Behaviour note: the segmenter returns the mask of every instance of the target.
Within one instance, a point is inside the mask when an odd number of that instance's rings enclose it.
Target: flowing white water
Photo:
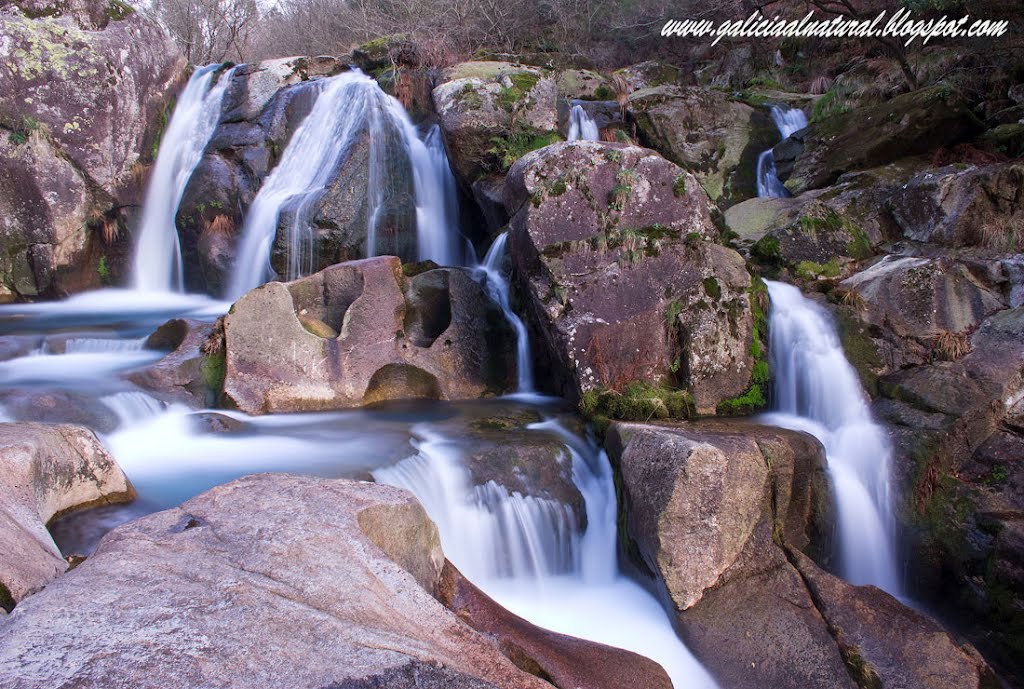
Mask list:
[[[282,210],[288,204],[294,212],[289,235],[291,243],[289,278],[308,272],[312,263],[310,215],[343,157],[347,155],[365,128],[378,88],[374,82],[360,72],[352,71],[312,83],[308,86],[319,92],[312,110],[296,130],[276,166],[264,181],[247,213],[237,254],[236,263],[227,296],[233,301],[275,275],[270,265],[270,254]]]
[[[559,508],[549,501],[512,494],[492,484],[474,489],[458,445],[420,425],[412,429],[419,438],[418,453],[394,466],[373,471],[374,479],[412,491],[438,526],[447,557],[477,585],[507,609],[545,628],[638,652],[662,664],[678,689],[706,689],[717,685],[677,636],[668,615],[653,595],[618,570],[616,550],[616,503],[611,469],[606,456],[595,445],[572,434],[554,419],[529,426],[532,431],[555,435],[565,443],[575,483],[584,498],[588,528],[580,533],[567,507]]]
[[[600,140],[599,130],[595,122],[584,109],[581,104],[576,103],[572,107],[570,113],[570,120],[567,141],[586,140],[591,140],[596,141]]]
[[[757,166],[757,197],[785,198],[791,195],[782,182],[778,179],[772,149],[767,149],[759,155]],[[778,129],[783,141],[797,131],[806,127],[808,123],[806,116],[800,108],[786,108],[782,106],[772,106],[771,111],[771,116]]]
[[[865,393],[853,368],[845,357],[840,341],[826,311],[800,293],[799,288],[783,283],[767,282],[771,300],[770,319],[770,352],[774,376],[774,407],[778,412],[767,416],[770,423],[811,433],[824,444],[836,499],[841,574],[855,585],[872,584],[896,596],[902,593],[894,546],[895,526],[891,502],[891,468],[892,450],[886,432],[872,420]]]
[[[396,172],[406,160],[410,168],[415,194],[415,212],[419,259],[430,259],[444,266],[461,264],[456,188],[439,135],[431,131],[424,144],[400,102],[381,91],[376,81],[355,69],[327,79],[314,81],[307,87],[319,90],[316,102],[288,143],[279,162],[262,185],[247,214],[235,266],[227,297],[233,300],[275,276],[270,264],[271,251],[283,209],[290,210],[287,231],[289,247],[286,280],[311,273],[316,262],[312,216],[322,195],[355,144],[367,137],[369,141],[367,257],[380,252],[379,231],[389,213],[403,212],[395,207]]]
[[[145,199],[134,263],[134,282],[136,289],[150,291],[183,291],[183,279],[181,253],[175,218],[184,191],[215,129],[220,116],[223,97],[234,73],[234,68],[228,69],[211,89],[214,73],[220,66],[215,64],[196,69],[178,100],[172,117],[163,136]]]
[[[417,207],[417,229],[419,260],[432,260],[441,265],[462,265],[464,261],[461,255],[462,244],[459,226],[459,200],[457,182],[452,172],[438,125],[433,125],[424,139],[425,160],[419,160],[416,146],[410,147],[415,172]]]
[[[507,321],[513,328],[516,334],[517,391],[521,393],[532,393],[534,389],[532,362],[528,333],[524,323],[511,307],[510,288],[505,265],[506,257],[507,231],[495,238],[483,261],[475,270],[488,294],[500,307]]]

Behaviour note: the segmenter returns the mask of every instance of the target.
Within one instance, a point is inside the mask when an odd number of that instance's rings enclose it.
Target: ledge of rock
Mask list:
[[[571,660],[607,652],[614,663],[634,668],[635,676],[663,678],[658,666],[626,653],[551,635],[518,620],[463,584],[452,589],[436,528],[410,493],[384,485],[264,473],[212,489],[176,508],[118,527],[104,538],[95,554],[69,574],[22,603],[4,621],[0,644],[0,686],[49,687],[73,683],[79,687],[133,686],[137,689],[209,686],[232,687],[345,687],[353,689],[435,687],[462,689],[551,689],[551,685],[517,666],[559,677],[578,677]],[[458,615],[437,600],[446,583]]]
[[[510,348],[513,338],[501,313],[466,271],[459,269],[436,269],[405,279],[400,261],[394,257],[380,257],[335,265],[313,275],[288,283],[271,282],[244,295],[224,318],[225,364],[224,394],[241,410],[251,414],[347,408],[396,399],[473,399],[510,390],[515,366]]]
[[[42,588],[67,569],[67,564],[47,530],[47,524],[55,517],[79,508],[128,501],[134,498],[134,490],[124,474],[90,430],[79,426],[26,423],[1,423],[0,428],[0,551],[4,554],[0,561],[0,606],[9,607]]]

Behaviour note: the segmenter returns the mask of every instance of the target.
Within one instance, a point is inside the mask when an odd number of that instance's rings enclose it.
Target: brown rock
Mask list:
[[[91,431],[81,427],[66,425],[50,426],[41,424],[0,423],[0,543],[4,556],[0,561],[0,600],[3,605],[10,606],[42,588],[67,569],[67,564],[45,526],[57,516],[83,507],[129,501],[134,498],[134,490],[128,480]]]
[[[472,399],[509,388],[509,357],[504,348],[511,340],[500,312],[464,270],[439,268],[405,280],[397,257],[381,257],[339,264],[311,276],[289,283],[270,282],[240,298],[225,319],[226,359],[224,393],[241,410],[251,413],[345,408],[394,399]],[[300,322],[300,317],[319,321],[339,336],[329,339],[309,332]]]
[[[748,291],[752,283],[740,255],[712,240],[718,235],[710,217],[707,198],[693,176],[649,150],[638,147],[587,141],[555,144],[525,156],[509,172],[505,203],[512,214],[510,240],[515,279],[527,299],[524,309],[533,329],[534,345],[553,387],[571,398],[596,388],[620,389],[635,380],[656,381],[691,390],[699,412],[713,412],[721,400],[741,394],[751,382],[752,315]]]
[[[376,484],[265,474],[219,486],[175,508],[120,526],[106,536],[95,553],[70,573],[25,601],[5,620],[0,645],[0,686],[25,688],[72,684],[83,688],[119,686],[168,689],[203,686],[238,687],[451,687],[457,689],[542,689],[551,686],[515,667],[489,638],[472,629],[433,597],[444,561],[436,529],[413,497],[404,491]]]

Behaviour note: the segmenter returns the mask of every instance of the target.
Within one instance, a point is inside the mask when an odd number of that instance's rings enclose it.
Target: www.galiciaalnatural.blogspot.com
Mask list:
[[[935,38],[993,38],[1005,35],[1011,29],[1007,20],[974,19],[968,15],[951,19],[945,15],[937,19],[915,19],[910,9],[902,8],[891,15],[886,11],[879,12],[876,16],[862,19],[842,16],[827,19],[815,17],[813,10],[799,19],[789,19],[776,15],[769,18],[756,11],[745,19],[725,20],[718,23],[705,19],[668,19],[660,31],[663,37],[700,38],[711,38],[714,46],[724,39],[811,37],[820,38],[882,38],[901,39],[908,46],[919,38],[925,44]]]

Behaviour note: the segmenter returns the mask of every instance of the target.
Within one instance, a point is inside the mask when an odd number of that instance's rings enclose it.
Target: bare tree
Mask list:
[[[250,41],[260,16],[256,0],[154,0],[153,9],[183,50],[187,59],[194,64],[204,64],[228,60],[243,61],[249,58]]]

